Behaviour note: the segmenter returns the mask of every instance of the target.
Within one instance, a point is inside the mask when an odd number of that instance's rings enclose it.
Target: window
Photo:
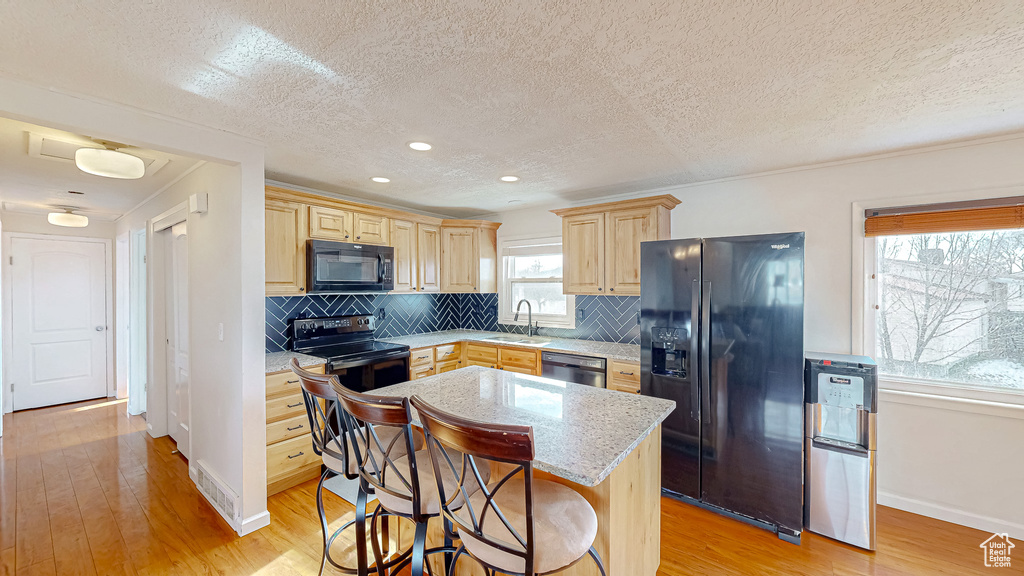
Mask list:
[[[522,240],[502,241],[502,288],[500,296],[499,322],[506,324],[525,325],[527,321],[526,306],[522,308],[518,321],[513,320],[517,303],[524,298],[531,304],[534,321],[548,327],[574,328],[574,297],[562,294],[562,254],[561,237]]]
[[[1024,391],[1024,229],[879,236],[875,239],[877,272],[876,357],[881,374],[908,380],[921,380],[969,387]]]

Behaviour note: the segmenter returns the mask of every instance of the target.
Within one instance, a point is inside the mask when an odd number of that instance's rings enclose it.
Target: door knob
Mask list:
[[[104,331],[105,327],[103,326],[96,326],[95,329],[97,331]]]

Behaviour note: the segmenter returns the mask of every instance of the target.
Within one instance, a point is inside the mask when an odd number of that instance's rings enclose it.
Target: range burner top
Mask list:
[[[329,372],[349,367],[407,357],[409,353],[409,346],[375,341],[373,337],[377,318],[371,315],[344,316],[294,319],[292,323],[294,351],[327,359]]]

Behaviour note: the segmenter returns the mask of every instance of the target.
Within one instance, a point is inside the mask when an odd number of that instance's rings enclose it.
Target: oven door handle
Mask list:
[[[398,351],[370,359],[358,359],[344,362],[332,363],[328,366],[328,373],[338,370],[359,367],[378,363],[391,360],[406,358],[410,357],[410,351]]]

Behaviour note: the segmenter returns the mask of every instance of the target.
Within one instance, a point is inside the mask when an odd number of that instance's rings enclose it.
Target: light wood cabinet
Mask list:
[[[638,394],[640,393],[640,365],[637,363],[632,363],[616,361],[612,361],[608,369],[608,388],[614,390]]]
[[[534,350],[526,350],[514,348],[500,348],[498,351],[498,369],[534,375],[538,375],[539,371],[538,352]]]
[[[496,368],[498,361],[498,348],[495,346],[489,346],[473,343],[469,343],[466,347],[466,364],[470,366],[479,366],[491,368]]]
[[[389,245],[396,249],[395,291],[401,293],[437,292],[472,293],[494,293],[497,289],[497,254],[496,231],[500,224],[481,220],[448,220],[387,208],[361,204],[272,186],[266,186],[266,295],[271,296],[303,295],[306,291],[306,241],[310,238],[364,244]]]
[[[354,237],[351,241],[359,243],[382,245],[388,245],[389,241],[389,219],[383,216],[377,215],[358,213],[353,214],[353,231]]]
[[[565,217],[563,223],[563,292],[569,294],[604,294],[605,276],[605,215],[600,213]]]
[[[268,495],[276,493],[318,476],[320,472],[321,459],[313,452],[309,424],[297,376],[290,371],[266,374],[267,456],[267,467]],[[324,365],[306,368],[311,372],[324,374]]]
[[[353,224],[353,212],[318,206],[309,206],[309,236],[312,238],[337,241],[350,241]]]
[[[445,220],[441,228],[441,291],[451,293],[492,293],[497,291],[497,254],[496,231],[500,224],[486,221],[467,221]]]
[[[441,236],[440,227],[428,224],[418,223],[416,248],[417,252],[416,267],[416,274],[419,292],[441,292]]]
[[[670,194],[646,198],[552,211],[563,218],[563,292],[567,294],[583,294],[636,296],[640,294],[640,242],[671,239],[670,211],[681,202]]]
[[[410,221],[396,220],[391,220],[390,238],[394,251],[393,267],[394,293],[409,293],[417,291],[418,287],[417,278],[417,269],[416,224]]]
[[[267,200],[265,206],[265,290],[267,296],[291,296],[305,294],[306,280],[305,245],[307,238],[307,220],[305,204],[275,200]]]

